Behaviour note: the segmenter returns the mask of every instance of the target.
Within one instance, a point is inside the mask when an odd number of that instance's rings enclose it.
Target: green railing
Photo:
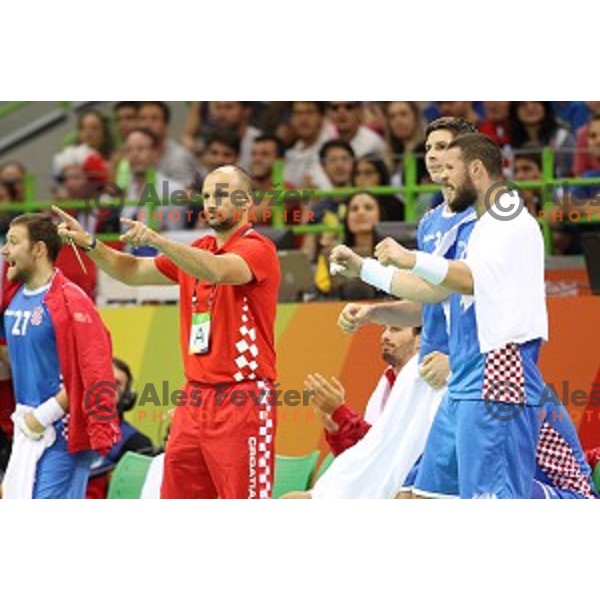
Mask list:
[[[360,189],[378,196],[385,195],[401,195],[404,199],[406,222],[415,222],[418,216],[417,201],[419,195],[433,193],[440,190],[439,186],[432,184],[418,184],[417,179],[417,158],[410,154],[405,156],[403,174],[404,185],[400,186],[384,186],[369,188],[339,188],[327,190],[285,190],[283,173],[284,161],[277,161],[274,168],[273,179],[275,190],[282,190],[278,200],[274,200],[272,208],[273,228],[288,228],[296,235],[343,231],[342,227],[320,224],[303,224],[287,226],[283,223],[285,206],[281,198],[286,191],[294,192],[295,200],[300,196],[315,201],[321,198],[345,198]],[[554,156],[551,148],[545,148],[542,154],[542,179],[538,181],[526,181],[517,183],[522,190],[534,189],[542,190],[543,210],[549,216],[556,207],[553,201],[553,190],[564,185],[573,186],[587,186],[600,185],[600,178],[570,178],[558,179],[553,176],[554,168]],[[48,209],[52,202],[36,200],[36,180],[30,173],[25,180],[25,203],[0,205],[0,212],[30,212]],[[539,218],[540,225],[543,230],[547,254],[552,254],[552,232],[548,218]],[[90,209],[90,202],[85,200],[69,200],[55,203],[65,209]],[[110,242],[119,238],[118,234],[101,234],[99,238]],[[130,199],[120,202],[124,206],[139,206],[139,200]],[[160,224],[153,218],[150,225],[156,227]],[[147,179],[150,184],[154,179],[153,171]],[[119,201],[114,199],[115,206]],[[600,220],[596,214],[595,220]]]
[[[419,184],[417,180],[417,157],[412,154],[407,154],[404,159],[403,177],[404,185],[400,186],[386,186],[370,188],[339,188],[332,190],[310,190],[314,198],[325,197],[334,198],[338,197],[342,198],[347,197],[360,189],[376,195],[401,195],[404,201],[406,222],[417,222],[417,199],[420,194],[428,194],[440,191],[440,186],[433,184]],[[554,202],[554,190],[566,186],[591,186],[600,185],[600,177],[594,178],[565,178],[559,179],[554,177],[554,154],[551,148],[544,148],[542,154],[542,179],[537,181],[526,181],[518,182],[518,186],[524,190],[542,190],[542,211],[549,217],[557,207]],[[549,221],[546,217],[539,216],[538,220],[544,235],[546,254],[553,254],[552,232]],[[296,234],[309,233],[317,233],[340,229],[315,225],[291,226],[292,231]],[[284,164],[282,160],[275,165],[273,181],[277,188],[285,190],[282,184]],[[282,218],[274,219],[274,227],[284,227]],[[282,213],[283,207],[279,204],[274,212]],[[600,222],[600,215],[595,215],[595,220]],[[307,190],[298,190],[301,194]]]

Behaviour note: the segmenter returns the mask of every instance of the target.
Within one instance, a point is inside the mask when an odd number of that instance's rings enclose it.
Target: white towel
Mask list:
[[[385,373],[381,377],[366,406],[364,416],[364,420],[371,425],[372,425],[380,418],[384,411],[385,406],[390,397],[391,392],[390,387],[390,383]]]
[[[148,471],[146,477],[141,494],[141,499],[160,499],[160,490],[162,482],[164,467],[164,463],[165,453],[161,453],[153,458]]]
[[[24,434],[18,424],[19,419],[23,418],[24,413],[30,411],[31,407],[18,404],[11,418],[14,424],[14,436],[11,454],[4,479],[2,483],[4,499],[32,499],[37,469],[37,465],[45,450],[56,441],[56,432],[53,426],[47,427],[41,439],[36,441],[32,440]]]
[[[401,370],[392,389],[385,409],[364,438],[336,458],[326,472],[316,483],[312,493],[313,499],[354,498],[371,498],[376,499],[393,498],[400,489],[414,464],[423,452],[432,423],[446,389],[434,390],[418,374],[418,356],[414,356]]]

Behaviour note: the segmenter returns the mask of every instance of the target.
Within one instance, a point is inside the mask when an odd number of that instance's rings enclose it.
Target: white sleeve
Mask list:
[[[536,221],[525,210],[511,221],[503,221],[495,218],[488,213],[481,217],[474,229],[468,246],[466,262],[473,274],[475,303],[480,350],[485,353],[502,347],[511,342],[521,344],[534,339],[548,339],[548,327],[544,275],[544,248],[542,234]]]

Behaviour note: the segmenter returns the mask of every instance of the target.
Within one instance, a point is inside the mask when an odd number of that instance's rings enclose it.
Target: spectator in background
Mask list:
[[[19,162],[11,160],[0,165],[0,239],[3,239],[9,227],[10,221],[15,217],[22,213],[12,211],[2,212],[1,208],[8,203],[12,204],[25,202],[25,189],[24,182],[26,174],[25,167]]]
[[[354,168],[355,154],[351,145],[347,142],[336,139],[326,143],[322,146],[319,156],[321,165],[331,185],[332,189],[352,186],[352,176]],[[346,204],[345,199],[337,196],[332,198],[325,198],[315,202],[313,207],[315,223],[325,222],[329,224],[339,223],[344,219]]]
[[[139,200],[138,205],[134,206],[126,206],[121,212],[123,217],[140,220],[146,223],[156,222],[158,231],[169,231],[185,229],[188,218],[186,214],[187,206],[187,192],[183,183],[174,181],[161,171],[159,159],[161,144],[161,140],[152,130],[140,128],[132,130],[126,139],[124,149],[130,170],[130,177],[126,190],[126,198]],[[155,255],[154,250],[139,248],[134,253],[141,255]],[[154,181],[151,181],[150,174],[154,170]]]
[[[235,133],[240,140],[239,165],[248,172],[250,170],[251,160],[251,152],[255,140],[262,132],[257,128],[250,124],[250,120],[252,111],[250,102],[235,101],[235,102],[216,101],[210,103],[209,110],[209,115],[210,121],[214,128],[219,129],[228,129]]]
[[[196,190],[201,191],[203,182],[206,176],[213,170],[222,166],[233,165],[237,165],[239,160],[240,148],[240,140],[236,133],[229,130],[214,130],[207,139],[205,148],[200,155],[196,176],[193,187]]]
[[[277,159],[283,158],[285,150],[284,146],[281,140],[275,136],[267,135],[263,135],[256,138],[252,151],[252,156],[250,173],[252,176],[255,189],[269,190],[273,188],[273,176],[274,164]]]
[[[108,119],[99,111],[92,109],[88,109],[81,113],[77,122],[77,144],[83,144],[96,151],[107,163],[111,161],[115,145],[113,139]]]
[[[243,141],[244,151],[249,155],[254,138],[261,134],[263,122],[266,126],[265,132],[279,134],[276,132],[285,130],[285,113],[288,102],[204,102],[194,101],[188,103],[188,109],[181,139],[183,145],[199,157],[205,149],[205,142],[215,130],[229,129],[237,137]]]
[[[346,213],[343,222],[344,229],[343,238],[343,244],[351,248],[359,255],[365,257],[372,256],[376,245],[380,240],[376,238],[375,227],[381,220],[386,220],[385,211],[377,198],[368,192],[360,191],[351,196],[348,201]],[[372,299],[384,296],[372,287],[357,279],[352,280],[339,276],[332,277],[329,273],[329,284],[324,286],[322,280],[319,288],[321,292],[327,294],[331,293],[337,298],[348,300]],[[321,244],[319,261],[326,264],[328,274],[329,272],[329,256],[332,246]]]
[[[167,137],[171,114],[169,106],[165,102],[157,101],[142,101],[140,105],[138,116],[138,127],[150,130],[159,140],[157,152],[158,156],[157,167],[166,178],[180,182],[186,186],[191,185],[194,180],[196,172],[196,161],[193,155],[176,141]]]
[[[325,103],[314,101],[297,101],[292,103],[290,125],[297,140],[293,146],[285,153],[285,169],[284,174],[285,180],[297,188],[307,188],[326,189],[331,185],[320,164],[319,153],[322,146],[334,136],[334,131],[327,123],[325,119]]]
[[[574,173],[576,177],[580,177],[585,173],[591,171],[600,170],[600,157],[589,149],[595,144],[590,144],[589,134],[590,126],[595,117],[600,116],[600,102],[594,101],[586,102],[590,114],[590,118],[587,124],[586,124],[577,131],[576,138],[576,143],[577,151],[574,162]]]
[[[260,192],[266,192],[274,189],[273,173],[275,161],[284,157],[284,145],[278,137],[270,135],[264,135],[256,138],[252,151],[252,159],[250,173],[253,179],[254,190]],[[270,226],[273,222],[273,202],[279,199],[270,194],[255,194],[253,211],[256,224]],[[281,208],[286,211],[284,215],[284,222],[289,225],[294,224],[293,211],[297,210],[301,204],[299,197],[292,202],[282,203]],[[293,187],[288,182],[284,182],[286,189]]]
[[[54,191],[54,199],[58,202],[69,200],[90,200],[96,198],[109,177],[107,164],[102,157],[86,145],[67,147],[54,157],[53,166],[54,175],[58,184]],[[79,252],[79,256],[83,262],[87,273],[83,271],[71,246],[63,245],[56,261],[56,266],[71,280],[84,290],[90,298],[95,299],[97,272],[95,265],[85,253]],[[83,226],[96,233],[114,233],[119,231],[119,215],[114,211],[99,212],[92,203],[89,208],[69,209],[69,213],[76,218]]]
[[[329,141],[323,145],[319,154],[321,165],[331,184],[333,189],[351,187],[355,156],[351,145],[347,142],[336,139]],[[320,292],[327,294],[331,292],[331,283],[327,261],[323,258],[340,240],[338,233],[322,233],[318,238],[312,234],[304,236],[302,249],[306,252],[310,259],[318,261],[315,276],[315,285]],[[346,199],[339,196],[318,199],[310,208],[313,212],[312,223],[321,223],[332,227],[341,225],[346,214]]]
[[[421,113],[418,104],[412,101],[393,101],[388,103],[385,109],[385,127],[387,144],[392,156],[392,162],[394,171],[402,170],[404,153],[424,153],[424,136]]]
[[[477,126],[480,132],[486,135],[498,143],[499,146],[503,148],[510,145],[510,140],[508,126],[510,101],[484,101],[483,104],[485,112],[485,117]]]
[[[373,255],[375,247],[379,240],[375,237],[375,226],[381,221],[388,220],[384,209],[376,196],[367,192],[361,191],[351,196],[348,201],[346,216],[344,220],[344,245],[348,246],[361,256],[368,257]]]
[[[115,104],[113,108],[113,113],[117,131],[122,144],[126,140],[130,132],[138,127],[138,122],[139,102],[135,101],[120,101]]]
[[[590,111],[586,102],[578,101],[551,101],[552,108],[556,117],[563,122],[566,123],[571,131],[575,131],[585,125],[590,116]]]
[[[425,150],[421,111],[417,102],[409,101],[394,101],[388,103],[385,109],[385,126],[388,148],[391,153],[389,163],[392,168],[392,174],[390,178],[391,185],[402,186],[404,178],[405,156],[409,152],[415,155],[417,162],[417,182],[427,175],[424,162]],[[388,210],[389,220],[396,220],[396,211]]]
[[[180,138],[181,144],[190,152],[195,155],[199,156],[204,149],[204,146],[201,139],[206,133],[206,124],[208,120],[208,102],[194,101],[188,102],[187,112],[182,132]]]
[[[516,150],[521,149],[527,144],[536,145],[539,149],[549,145],[555,152],[555,171],[557,177],[567,177],[571,175],[573,162],[573,151],[575,147],[575,139],[572,133],[558,122],[555,116],[550,102],[544,101],[520,101],[511,103],[509,111],[509,134],[511,146]]]
[[[352,179],[352,185],[363,189],[381,186],[390,186],[390,175],[386,164],[382,158],[376,155],[367,155],[355,161]],[[386,220],[395,221],[400,221],[404,220],[404,205],[401,199],[392,195],[379,196],[379,203],[384,209],[386,216]]]
[[[129,178],[129,166],[126,159],[123,147],[126,139],[131,131],[138,127],[138,120],[139,102],[135,101],[120,101],[115,104],[113,108],[113,115],[116,126],[118,138],[118,148],[114,151],[111,163],[111,171],[113,179],[121,189],[126,189]]]
[[[566,197],[563,209],[563,222],[556,227],[556,234],[554,240],[555,252],[566,254],[581,254],[583,250],[581,239],[582,234],[600,231],[600,185],[589,185],[574,186],[571,194]],[[579,174],[583,178],[600,178],[600,114],[596,114],[589,122],[587,126],[587,133],[589,165],[599,165],[596,169],[592,168]]]
[[[439,101],[438,104],[440,115],[444,117],[461,118],[466,120],[476,125],[479,122],[480,118],[475,110],[471,101]]]
[[[532,181],[542,181],[542,167],[540,151],[530,151],[523,153],[515,154],[513,167],[514,175],[515,182]],[[520,195],[524,202],[526,207],[532,215],[537,218],[540,210],[542,210],[542,188],[537,189],[521,189]]]
[[[98,192],[108,182],[109,176],[108,165],[101,155],[86,144],[75,146],[69,146],[55,156],[53,160],[53,172],[58,185],[55,189],[54,196],[56,201],[71,200],[89,200],[97,197]],[[83,226],[97,233],[117,232],[119,227],[115,224],[115,215],[105,218],[101,217],[97,210],[88,210],[92,206],[73,210],[69,213],[76,216]]]
[[[588,128],[587,134],[588,146],[588,150],[591,157],[594,161],[596,168],[588,170],[590,171],[595,171],[600,170],[600,166],[596,166],[600,163],[600,113],[593,116],[590,120],[587,126]],[[589,176],[585,171],[582,175]]]
[[[356,101],[331,101],[328,106],[328,114],[331,121],[335,127],[337,134],[337,139],[349,143],[353,150],[355,155],[359,157],[368,154],[377,154],[384,155],[387,148],[383,138],[363,124],[363,108],[360,102]]]
[[[280,139],[286,148],[291,147],[298,139],[295,132],[291,126],[290,121],[291,113],[293,102],[289,101],[271,101],[267,102],[255,102],[253,105],[252,124],[265,134],[274,135]]]
[[[23,202],[25,199],[25,182],[26,170],[23,164],[13,160],[9,160],[0,166],[0,182],[6,189],[8,195],[13,202]]]
[[[551,195],[554,205],[547,209],[543,204],[543,189],[521,190],[520,195],[523,199],[527,208],[533,216],[546,219],[552,231],[552,237],[555,254],[578,254],[582,252],[580,238],[582,232],[589,231],[597,231],[599,226],[597,222],[587,223],[588,216],[586,211],[600,212],[600,207],[584,200],[591,201],[600,190],[597,186],[582,186],[573,188],[572,194],[566,194],[564,189],[560,187],[553,190]],[[539,150],[529,148],[527,152],[514,155],[514,178],[516,182],[529,181],[539,181],[543,179],[542,172],[541,154]],[[600,116],[598,116],[598,127],[597,151],[600,155]],[[577,218],[578,224],[570,221],[569,215],[576,213],[583,216]],[[587,176],[600,176],[600,171],[590,171]]]

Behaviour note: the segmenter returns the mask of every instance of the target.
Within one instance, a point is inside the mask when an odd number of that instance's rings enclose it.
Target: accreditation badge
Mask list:
[[[209,349],[211,314],[207,312],[208,313],[193,313],[191,327],[189,342],[189,354],[206,354]]]

